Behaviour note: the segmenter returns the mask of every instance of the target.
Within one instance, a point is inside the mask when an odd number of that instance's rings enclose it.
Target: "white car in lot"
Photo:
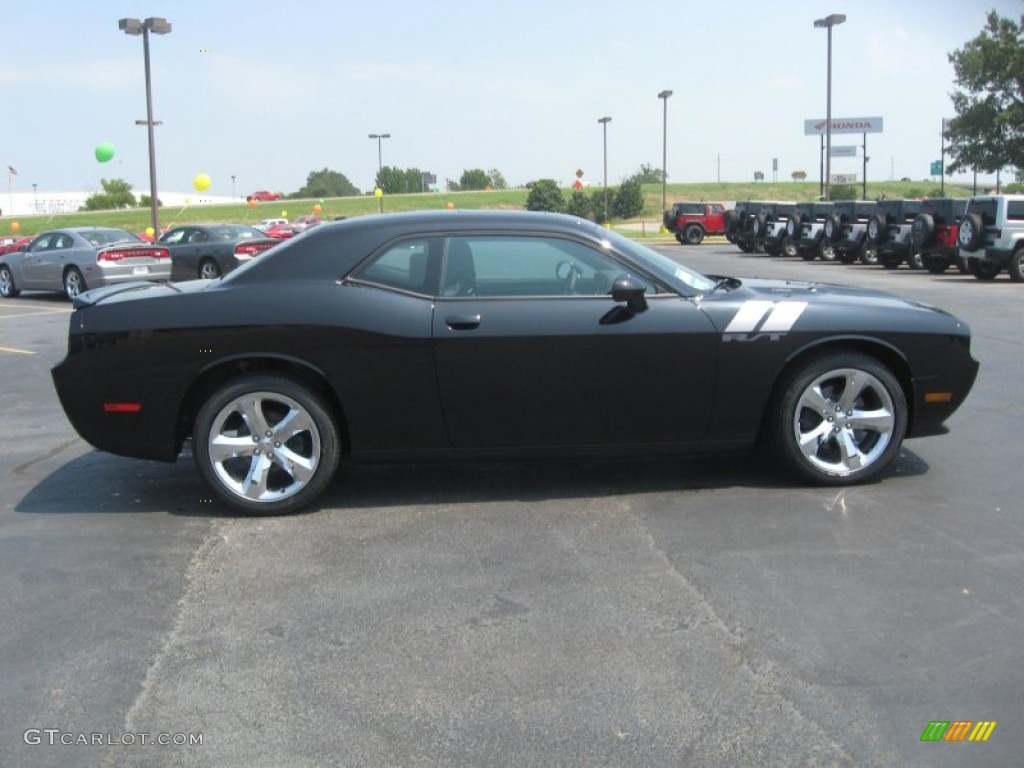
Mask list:
[[[0,297],[15,298],[24,290],[61,291],[70,299],[91,288],[133,281],[166,281],[170,279],[171,265],[170,252],[167,247],[147,242],[123,229],[94,227],[71,227],[45,232],[18,250],[0,257]]]
[[[255,229],[265,232],[275,226],[289,223],[287,218],[268,218],[261,221],[254,225],[253,225]]]
[[[959,257],[970,272],[980,279],[993,279],[1005,267],[1012,282],[1024,281],[1024,195],[998,195],[994,196],[977,196],[969,199],[964,217],[961,221],[958,235]]]

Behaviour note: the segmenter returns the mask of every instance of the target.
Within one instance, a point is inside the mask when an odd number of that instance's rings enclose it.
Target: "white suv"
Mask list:
[[[1012,281],[1019,282],[1024,280],[1024,195],[997,195],[993,196],[977,196],[969,199],[964,217],[961,222],[958,237],[959,257],[970,272],[980,279],[992,279],[1005,267]]]

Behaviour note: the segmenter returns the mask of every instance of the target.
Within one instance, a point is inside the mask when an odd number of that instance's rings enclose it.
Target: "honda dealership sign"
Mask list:
[[[880,133],[883,129],[883,117],[859,117],[857,118],[832,118],[831,134],[858,133]],[[827,119],[819,119],[815,120],[805,120],[805,135],[821,135],[826,133]]]

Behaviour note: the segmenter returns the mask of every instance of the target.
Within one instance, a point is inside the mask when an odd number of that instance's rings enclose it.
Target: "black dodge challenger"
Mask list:
[[[78,296],[70,322],[68,355],[52,372],[59,398],[77,433],[101,451],[173,462],[189,437],[198,470],[221,501],[246,513],[273,514],[295,511],[314,500],[329,484],[340,460],[387,461],[732,452],[763,445],[806,481],[840,486],[874,478],[893,460],[903,439],[944,433],[943,423],[965,400],[977,373],[967,325],[937,308],[879,293],[824,284],[703,276],[638,243],[581,219],[543,212],[437,212],[363,217],[325,225],[279,246],[219,279],[160,285],[144,283],[99,288]]]

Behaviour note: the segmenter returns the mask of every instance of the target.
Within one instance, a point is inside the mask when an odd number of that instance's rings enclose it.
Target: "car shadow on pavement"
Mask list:
[[[729,488],[788,489],[802,486],[801,481],[777,469],[772,461],[750,456],[706,458],[663,457],[621,460],[556,460],[516,462],[393,464],[342,464],[333,482],[320,499],[299,514],[326,509],[357,509],[377,507],[516,501],[538,501],[671,492],[690,493]],[[175,463],[135,460],[93,451],[64,464],[35,485],[15,507],[18,512],[54,514],[123,513],[162,513],[190,517],[224,517],[238,514],[215,500],[195,469],[191,455],[184,453]],[[928,463],[903,446],[898,458],[876,483],[927,474]]]

